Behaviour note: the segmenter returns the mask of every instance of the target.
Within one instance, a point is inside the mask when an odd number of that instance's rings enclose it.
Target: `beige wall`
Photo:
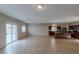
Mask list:
[[[28,24],[28,31],[29,35],[36,36],[48,36],[48,26],[52,24]],[[64,27],[64,26],[67,27],[68,31],[69,30],[68,26],[71,25],[75,24],[79,24],[79,22],[77,23],[68,23],[62,24],[64,23],[60,24],[56,24],[61,26]]]
[[[48,36],[48,28],[49,24],[29,24],[28,27],[28,31],[29,35],[36,36]]]
[[[24,25],[26,26],[26,24],[22,22],[9,17],[4,15],[0,14],[0,48],[1,48],[6,45],[6,23],[11,22],[9,23],[13,22],[11,23],[16,23],[18,28],[18,38],[21,33],[21,26]]]

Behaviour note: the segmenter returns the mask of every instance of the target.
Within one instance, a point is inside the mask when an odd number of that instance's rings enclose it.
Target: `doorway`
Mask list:
[[[6,26],[6,44],[8,44],[16,40],[17,40],[17,25],[15,24],[7,23]]]

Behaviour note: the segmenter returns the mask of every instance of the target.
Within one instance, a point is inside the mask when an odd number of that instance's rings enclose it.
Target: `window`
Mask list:
[[[52,24],[52,31],[57,31],[57,25],[56,24]]]
[[[22,25],[22,32],[26,32],[26,26]]]
[[[52,31],[56,31],[57,30],[56,27],[52,26]]]

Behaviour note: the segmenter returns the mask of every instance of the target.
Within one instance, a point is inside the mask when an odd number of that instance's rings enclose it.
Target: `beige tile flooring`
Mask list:
[[[79,53],[79,40],[77,39],[55,39],[52,37],[41,36],[37,37],[33,36],[35,37],[28,37],[28,38],[16,41],[10,44],[6,47],[5,48],[0,50],[0,53],[3,54],[66,54],[64,53],[68,54],[75,53]]]

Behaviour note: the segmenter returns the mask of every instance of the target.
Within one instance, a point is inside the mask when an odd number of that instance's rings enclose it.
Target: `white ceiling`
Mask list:
[[[4,4],[0,5],[0,12],[4,14],[17,19],[25,22],[26,23],[60,23],[64,22],[62,23],[68,22],[72,22],[79,21],[79,5],[75,4],[77,5],[71,5],[69,4],[70,5],[64,4],[65,5],[61,4],[56,4],[58,5],[54,4],[46,4],[44,5],[44,9],[43,10],[39,10],[35,7],[37,6],[33,4],[10,4],[12,5],[9,4],[5,5],[7,4]]]

